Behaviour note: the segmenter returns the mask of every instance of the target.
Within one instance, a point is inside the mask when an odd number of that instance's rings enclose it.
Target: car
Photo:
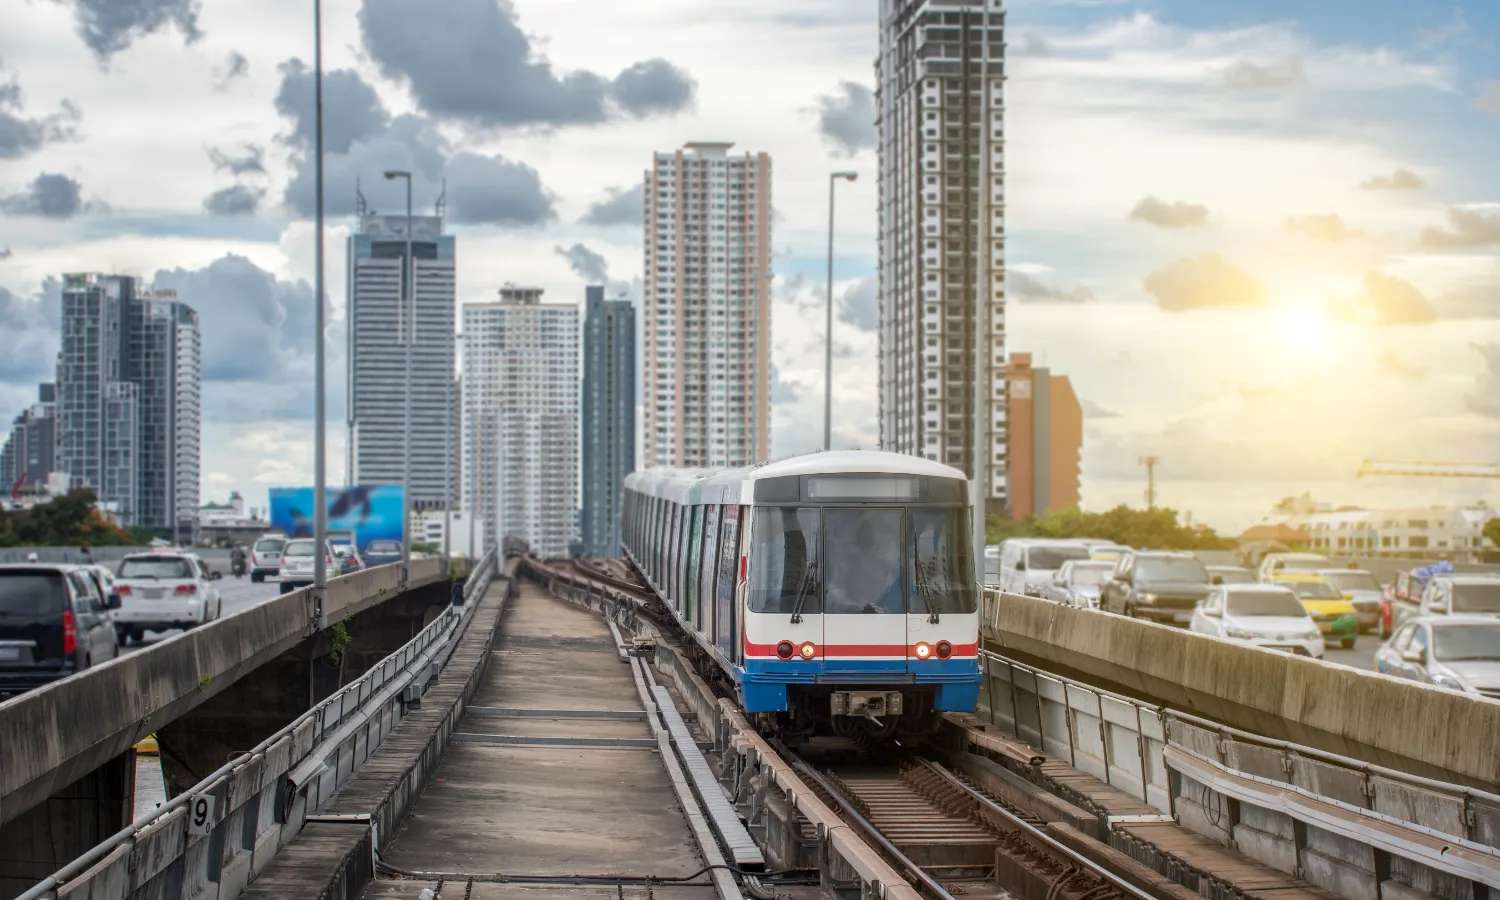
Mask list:
[[[1093,560],[1067,560],[1054,575],[1051,583],[1044,588],[1043,597],[1083,608],[1098,608],[1100,591],[1114,570],[1116,563]]]
[[[1097,543],[1090,543],[1087,545],[1091,560],[1115,563],[1127,552],[1132,548],[1112,542],[1101,542]]]
[[[114,617],[115,630],[122,645],[141,640],[147,630],[159,631],[176,628],[187,630],[220,618],[222,614],[222,599],[215,583],[221,576],[217,573],[211,573],[197,554],[160,550],[147,553],[129,554],[122,559],[116,571],[116,588],[122,602]]]
[[[268,576],[276,576],[280,574],[282,562],[282,552],[288,539],[282,533],[267,533],[258,538],[252,546],[250,556],[250,572],[252,582],[263,582]]]
[[[1343,594],[1355,606],[1357,631],[1361,634],[1379,630],[1383,616],[1382,609],[1383,588],[1373,574],[1366,570],[1354,568],[1331,568],[1318,570],[1316,574]]]
[[[402,541],[390,539],[372,539],[365,547],[362,557],[367,567],[396,563],[402,561],[403,551]]]
[[[1434,576],[1428,580],[1421,595],[1419,614],[1425,616],[1466,614],[1500,616],[1500,576],[1487,574],[1450,574]]]
[[[82,565],[28,563],[0,565],[0,699],[55,681],[118,656],[119,648],[109,611],[119,604],[119,596],[101,593],[98,580]]]
[[[1040,597],[1056,571],[1068,560],[1090,560],[1089,548],[1080,541],[1061,539],[1027,538],[1011,538],[998,544],[999,558],[999,588],[1005,592]]]
[[[340,575],[352,573],[364,568],[364,563],[356,547],[351,544],[333,544],[333,551],[338,567],[337,571]]]
[[[1354,647],[1358,631],[1355,607],[1342,593],[1314,572],[1291,571],[1278,574],[1273,583],[1282,584],[1293,590],[1323,634],[1326,639],[1336,640],[1344,650]]]
[[[1165,624],[1188,626],[1195,607],[1207,596],[1211,587],[1210,576],[1201,561],[1188,552],[1132,550],[1122,557],[1101,595],[1101,607],[1108,611]]]
[[[1317,554],[1301,552],[1272,552],[1265,555],[1260,562],[1257,572],[1257,580],[1270,583],[1278,573],[1299,571],[1310,572],[1330,567],[1333,563],[1327,557]]]
[[[1500,700],[1500,620],[1487,616],[1450,614],[1437,616],[1417,616],[1402,625],[1375,653],[1377,671],[1396,677],[1412,679],[1444,688]]]
[[[286,542],[282,556],[281,593],[285,593],[314,584],[315,550],[317,543],[314,538],[294,538]],[[324,548],[327,573],[331,577],[341,574],[333,545],[325,541]]]
[[[1325,645],[1319,629],[1291,589],[1278,585],[1251,582],[1219,585],[1212,590],[1203,603],[1194,610],[1189,626],[1190,631],[1214,636],[1240,643],[1321,659],[1325,651]]]
[[[1257,579],[1254,572],[1245,567],[1229,565],[1206,566],[1212,584],[1245,584],[1256,583]]]

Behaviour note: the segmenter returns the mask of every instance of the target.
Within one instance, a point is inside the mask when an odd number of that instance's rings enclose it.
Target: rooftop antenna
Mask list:
[[[363,219],[367,213],[368,207],[366,200],[361,190],[359,177],[357,175],[356,180],[356,213],[358,218]]]
[[[435,213],[438,218],[444,218],[446,211],[446,178],[443,178],[440,195],[435,204]]]

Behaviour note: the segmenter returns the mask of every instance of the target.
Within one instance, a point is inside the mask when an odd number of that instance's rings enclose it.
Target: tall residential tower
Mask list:
[[[412,316],[399,315],[407,245],[405,215],[369,213],[361,208],[359,231],[348,240],[348,367],[349,470],[353,483],[401,483],[404,479],[407,434],[406,389],[410,377],[410,428],[412,504],[414,510],[442,507],[445,493],[445,461],[448,448],[447,405],[454,389],[455,353],[455,238],[444,234],[442,216],[413,216],[411,252],[414,262],[415,334],[408,374],[403,326]]]
[[[611,557],[620,556],[623,478],[635,469],[635,310],[628,300],[604,300],[604,286],[588,286],[585,301],[582,444],[583,481],[581,526],[583,550],[590,555]]]
[[[730,143],[690,143],[676,152],[657,152],[645,177],[643,339],[644,417],[643,466],[740,466],[764,461],[769,455],[771,160],[766,153],[730,155]]]
[[[466,303],[463,307],[463,507],[477,515],[484,529],[483,546],[493,546],[506,537],[521,537],[539,556],[567,556],[578,538],[579,475],[579,353],[577,304],[543,304],[541,288],[505,285],[494,303]]]
[[[880,0],[877,115],[879,154],[880,434],[883,448],[918,455],[959,467],[975,478],[985,512],[1002,513],[1006,504],[1006,458],[1003,107],[1004,16],[1001,0]]]

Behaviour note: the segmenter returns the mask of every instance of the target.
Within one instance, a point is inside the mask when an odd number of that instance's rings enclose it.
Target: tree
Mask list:
[[[1234,547],[1233,540],[1221,537],[1206,525],[1186,526],[1179,523],[1177,511],[1168,508],[1132,509],[1123,504],[1100,514],[1074,509],[1058,510],[1020,520],[991,517],[987,523],[987,542],[994,543],[1010,537],[1077,538],[1098,538],[1137,548],[1190,550],[1229,549]]]
[[[65,495],[27,509],[0,512],[0,546],[96,546],[129,544],[130,535],[101,514],[95,506],[96,497],[93,491],[85,488],[72,491]]]
[[[1498,549],[1500,549],[1500,518],[1491,518],[1485,524],[1483,530],[1483,536],[1487,539]]]

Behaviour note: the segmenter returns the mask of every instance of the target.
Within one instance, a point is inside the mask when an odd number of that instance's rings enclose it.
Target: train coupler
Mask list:
[[[831,694],[831,715],[836,716],[874,717],[899,716],[903,711],[903,698],[901,692],[889,691],[839,691]]]

